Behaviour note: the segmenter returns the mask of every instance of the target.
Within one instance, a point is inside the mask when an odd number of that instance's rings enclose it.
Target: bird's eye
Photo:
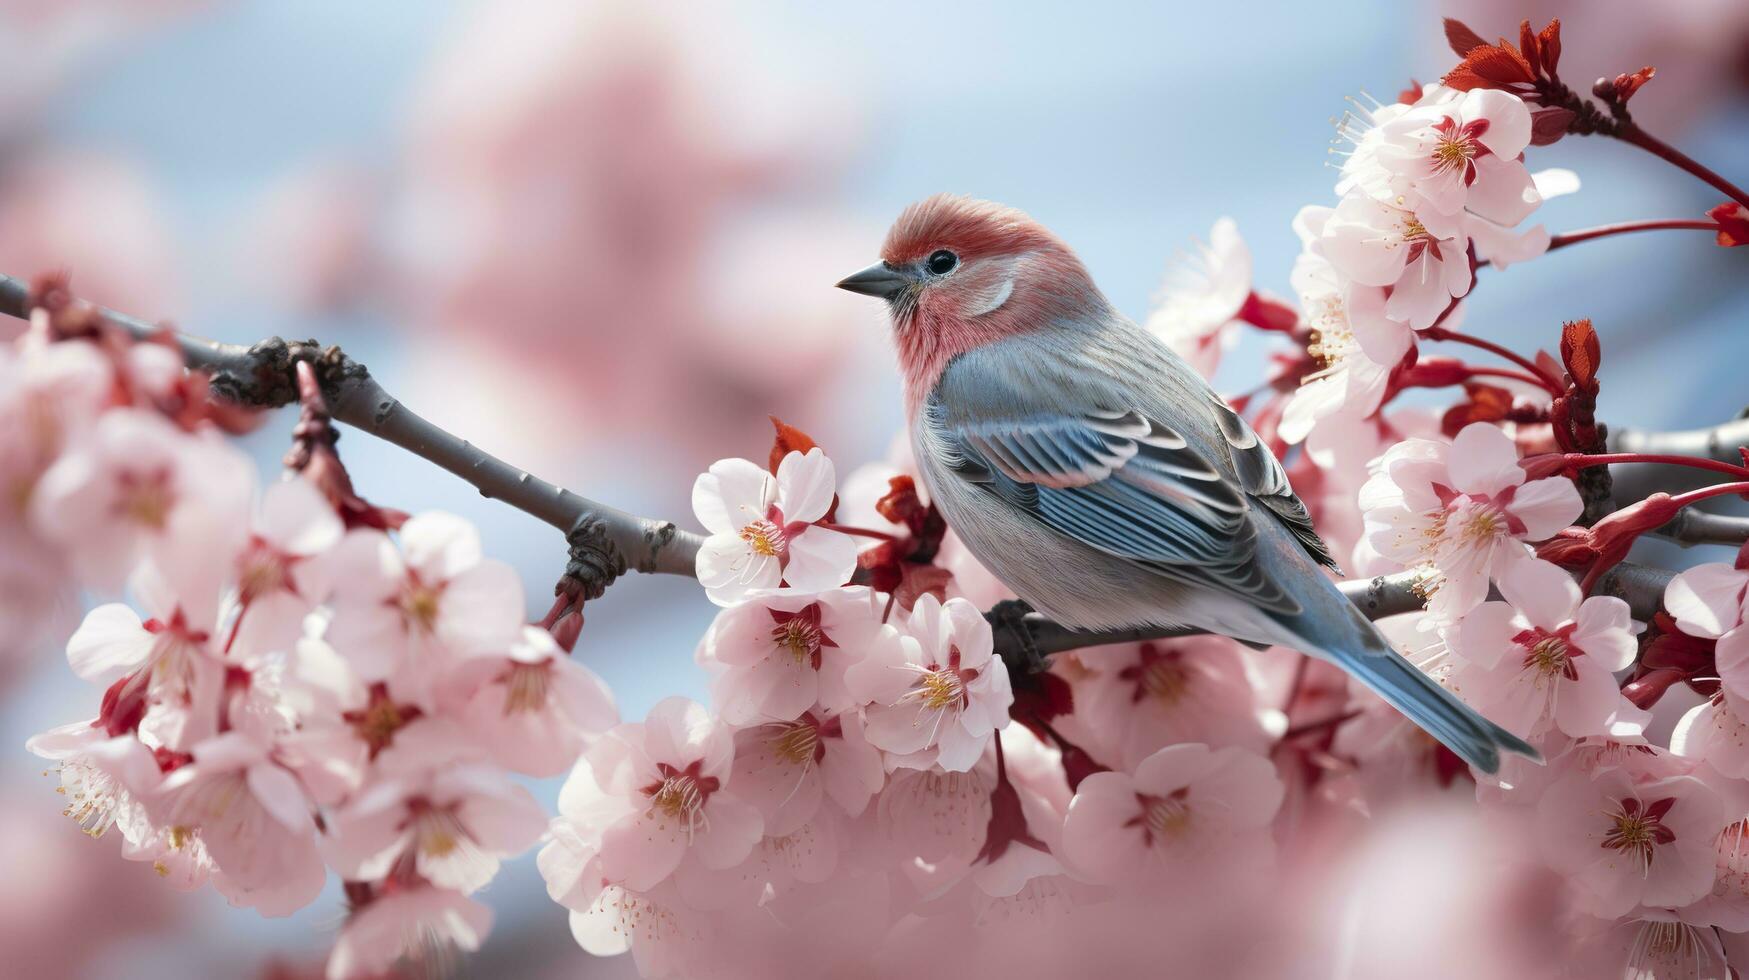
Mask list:
[[[932,275],[944,275],[956,268],[959,262],[958,256],[950,250],[940,249],[930,254],[925,266]]]

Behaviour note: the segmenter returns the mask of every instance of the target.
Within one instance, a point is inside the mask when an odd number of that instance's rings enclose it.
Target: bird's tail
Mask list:
[[[1526,742],[1477,713],[1386,645],[1382,651],[1371,650],[1364,652],[1322,651],[1331,659],[1465,761],[1488,774],[1499,769],[1501,749],[1539,760],[1540,754]]]
[[[1313,608],[1283,624],[1304,641],[1301,649],[1329,660],[1353,676],[1468,763],[1491,775],[1499,769],[1501,749],[1541,761],[1539,753],[1522,739],[1486,719],[1395,651],[1382,633],[1331,586],[1328,597],[1336,602],[1312,602]]]

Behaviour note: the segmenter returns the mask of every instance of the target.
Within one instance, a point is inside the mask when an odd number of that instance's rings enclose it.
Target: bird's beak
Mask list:
[[[836,287],[853,292],[884,299],[890,299],[909,285],[910,281],[906,276],[883,261],[874,264],[839,281]]]

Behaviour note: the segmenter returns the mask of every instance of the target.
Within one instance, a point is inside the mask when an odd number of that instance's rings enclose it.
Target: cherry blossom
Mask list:
[[[1595,773],[1571,772],[1548,788],[1538,806],[1537,838],[1546,862],[1566,875],[1595,915],[1617,917],[1640,905],[1671,907],[1686,905],[1708,893],[1714,883],[1715,840],[1727,821],[1719,797],[1698,779],[1680,774],[1640,782],[1624,769],[1607,769]]]
[[[1455,648],[1465,661],[1454,672],[1450,684],[1465,700],[1495,722],[1526,736],[1539,735],[1552,724],[1570,736],[1605,735],[1617,738],[1639,734],[1650,717],[1621,696],[1613,675],[1631,664],[1637,651],[1629,608],[1623,600],[1605,595],[1583,598],[1577,583],[1560,567],[1531,558],[1512,564],[1498,580],[1504,602],[1483,602],[1455,625]]]
[[[618,725],[591,746],[570,776],[560,800],[560,813],[598,848],[604,880],[644,893],[670,876],[690,851],[707,867],[728,868],[743,860],[763,834],[760,810],[728,791],[735,748],[732,731],[695,702],[672,696],[654,706],[644,722]]]
[[[1370,159],[1387,174],[1386,186],[1412,193],[1428,210],[1450,216],[1466,209],[1503,226],[1515,225],[1541,204],[1521,155],[1530,142],[1531,114],[1523,101],[1512,94],[1494,89],[1478,89],[1463,93],[1440,93],[1374,129],[1379,144]]]
[[[979,760],[992,733],[1008,724],[1008,708],[1013,699],[1005,664],[992,656],[993,640],[990,628],[979,609],[962,599],[950,599],[944,605],[928,594],[918,598],[903,631],[883,631],[871,645],[867,657],[850,669],[847,680],[853,695],[866,704],[868,740],[885,751],[908,758],[905,764],[936,764],[951,771],[966,771]]]
[[[1336,205],[1310,249],[1327,260],[1339,276],[1362,286],[1392,287],[1384,305],[1384,315],[1418,330],[1431,326],[1455,299],[1466,296],[1474,282],[1468,255],[1468,234],[1460,223],[1445,224],[1426,214],[1354,191]]]
[[[67,657],[76,676],[107,688],[117,707],[138,711],[134,725],[145,724],[171,748],[183,750],[214,733],[220,721],[215,707],[226,673],[209,623],[190,622],[181,605],[158,609],[163,615],[144,620],[128,605],[112,603],[93,608],[67,643]],[[174,597],[157,595],[154,606],[176,602]],[[158,590],[144,589],[149,596]]]
[[[757,597],[721,611],[701,644],[698,661],[717,674],[712,683],[713,701],[725,721],[739,726],[768,721],[792,721],[813,707],[836,712],[854,705],[845,678],[847,670],[860,660],[882,626],[875,595],[865,588],[851,586],[818,593],[790,592]]]
[[[1112,758],[1129,768],[1138,764],[1162,745],[1192,741],[1264,751],[1270,740],[1259,712],[1257,684],[1248,669],[1246,654],[1239,645],[1223,637],[1201,636],[1113,648],[1078,651],[1077,659],[1089,670],[1074,685],[1076,705],[1085,712],[1085,726],[1112,747]]]
[[[1701,638],[1717,639],[1734,630],[1743,623],[1749,596],[1749,570],[1722,563],[1707,563],[1696,565],[1677,574],[1665,589],[1664,606],[1684,633]]]
[[[1704,761],[1720,774],[1732,779],[1749,779],[1749,705],[1732,688],[1723,688],[1683,715],[1670,735],[1670,751],[1679,756]]]
[[[610,689],[593,671],[568,655],[546,630],[528,626],[505,654],[483,653],[462,659],[441,682],[440,698],[497,764],[511,770],[539,777],[559,775],[568,769],[591,738],[613,727],[620,720]]]
[[[496,876],[500,860],[525,850],[539,838],[547,823],[544,813],[527,790],[511,782],[498,768],[481,765],[450,765],[416,777],[390,777],[376,782],[331,818],[323,844],[326,859],[348,880],[374,880],[386,877],[399,861],[410,860],[419,876],[438,886],[472,894]]]
[[[82,579],[106,590],[116,588],[138,561],[150,557],[168,573],[218,566],[211,556],[227,554],[247,521],[253,488],[254,472],[244,456],[214,435],[188,435],[154,412],[121,407],[102,414],[87,437],[57,460],[38,481],[31,500],[33,523],[66,550]]]
[[[847,535],[815,524],[827,515],[835,494],[834,466],[819,449],[792,453],[783,458],[775,475],[744,459],[721,460],[698,478],[693,490],[693,511],[709,533],[698,557],[698,577],[712,599],[721,605],[731,605],[755,590],[777,588],[781,583],[803,591],[819,591],[845,584],[855,567],[856,543]]]
[[[332,614],[323,636],[367,682],[387,682],[393,694],[427,708],[433,704],[435,677],[467,655],[507,652],[520,633],[523,610],[522,587],[514,571],[503,562],[483,557],[478,533],[467,522],[447,513],[431,512],[414,516],[400,529],[400,548],[383,533],[367,530],[350,532],[325,560],[326,573],[336,582],[348,583],[327,598]]]
[[[735,760],[732,779],[737,795],[760,810],[767,838],[783,837],[812,819],[826,799],[847,817],[859,817],[886,780],[882,754],[867,741],[859,713],[852,711],[821,717],[809,712],[792,721],[765,724],[739,729],[735,735]]]
[[[1305,377],[1284,408],[1279,434],[1290,444],[1302,442],[1315,424],[1340,412],[1368,418],[1378,410],[1386,392],[1391,371],[1412,345],[1410,330],[1385,318],[1383,289],[1344,283],[1325,257],[1306,250],[1297,258],[1290,277],[1300,302],[1303,322],[1310,332],[1307,352],[1320,366]],[[1330,209],[1307,207],[1296,220],[1295,227],[1307,244],[1320,233]]]
[[[1212,375],[1222,352],[1237,337],[1222,329],[1236,320],[1252,291],[1252,257],[1232,218],[1222,217],[1212,226],[1207,244],[1196,242],[1194,255],[1173,266],[1144,325],[1206,377]]]
[[[1213,749],[1199,742],[1165,746],[1143,761],[1132,775],[1121,772],[1098,772],[1084,779],[1069,806],[1062,833],[1062,857],[1072,869],[1097,881],[1116,882],[1160,873],[1167,868],[1206,859],[1214,851],[1263,838],[1283,799],[1283,786],[1267,759],[1238,748]]]
[[[317,603],[327,592],[319,574],[312,574],[312,560],[338,544],[344,532],[342,521],[318,490],[304,479],[294,477],[274,484],[264,492],[249,539],[238,555],[234,575],[237,622],[230,652],[241,659],[289,650],[302,635],[303,620],[317,608]]]
[[[57,790],[67,799],[62,813],[77,823],[82,831],[93,838],[103,837],[113,826],[131,843],[145,839],[153,832],[139,797],[155,787],[161,775],[150,751],[130,735],[110,736],[99,721],[73,723],[34,736],[25,744],[28,751],[56,763],[49,772],[58,778]]]
[[[478,950],[494,922],[491,909],[458,892],[429,885],[416,884],[376,896],[352,912],[340,932],[325,969],[328,980],[351,980],[385,975],[404,959],[425,968],[440,969],[449,953]]]
[[[1376,473],[1361,490],[1359,503],[1365,513],[1369,540],[1381,555],[1423,572],[1429,612],[1448,622],[1484,601],[1490,580],[1497,581],[1511,563],[1530,554],[1523,542],[1546,539],[1578,518],[1583,506],[1573,482],[1559,476],[1528,480],[1511,439],[1493,425],[1477,422],[1464,427],[1450,445],[1426,439],[1410,439],[1396,445],[1381,458]]]
[[[171,771],[145,802],[154,822],[180,833],[195,833],[223,876],[221,888],[234,903],[253,907],[265,915],[285,915],[311,902],[320,890],[326,875],[314,839],[315,828],[310,803],[294,777],[271,759],[268,747],[239,732],[217,735],[192,747],[192,761]]]

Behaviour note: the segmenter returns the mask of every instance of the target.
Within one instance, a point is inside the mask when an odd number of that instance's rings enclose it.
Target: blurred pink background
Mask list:
[[[879,309],[830,285],[873,259],[886,225],[904,203],[943,189],[999,199],[1029,210],[1077,248],[1117,306],[1139,319],[1169,262],[1220,215],[1233,215],[1254,251],[1260,287],[1285,292],[1295,209],[1329,195],[1329,121],[1353,92],[1390,93],[1448,67],[1438,16],[1458,12],[1484,35],[1514,34],[1517,20],[1562,14],[1574,79],[1658,66],[1635,114],[1703,160],[1749,160],[1749,6],[1728,0],[1656,5],[1638,2],[1289,5],[1265,15],[1235,5],[1082,11],[1046,4],[706,5],[208,0],[0,0],[0,269],[16,276],[65,265],[83,295],[232,342],[282,334],[342,343],[417,411],[525,467],[616,506],[684,521],[692,476],[720,456],[764,457],[772,413],[811,431],[846,471],[883,454],[898,425],[897,388]],[[263,920],[211,894],[178,895],[65,821],[23,738],[80,710],[86,696],[52,646],[8,669],[1,729],[15,750],[0,773],[0,946],[15,977],[316,975],[341,915],[338,894],[290,920]],[[1610,359],[1682,384],[1606,388],[1606,414],[1643,424],[1716,422],[1743,408],[1736,372],[1749,341],[1726,311],[1746,290],[1717,256],[1696,250],[1673,264],[1652,241],[1633,237],[1560,254],[1476,297],[1470,327],[1498,339],[1584,313],[1597,319]],[[689,582],[631,580],[594,606],[580,648],[635,718],[664,693],[704,694],[690,651],[714,612]],[[537,602],[563,565],[559,537],[418,460],[349,434],[340,448],[364,494],[401,509],[454,509],[482,526],[490,552],[518,564]],[[1588,191],[1548,205],[1553,229],[1641,217],[1698,216],[1713,197],[1628,148],[1568,139],[1537,162],[1578,169]],[[595,961],[577,950],[526,856],[484,894],[500,923],[469,975],[629,976],[630,961]],[[1261,350],[1243,348],[1222,369],[1225,388],[1248,388],[1260,376]],[[278,459],[293,420],[283,416],[250,440],[264,467]],[[1392,864],[1404,843],[1391,837],[1356,863]]]

